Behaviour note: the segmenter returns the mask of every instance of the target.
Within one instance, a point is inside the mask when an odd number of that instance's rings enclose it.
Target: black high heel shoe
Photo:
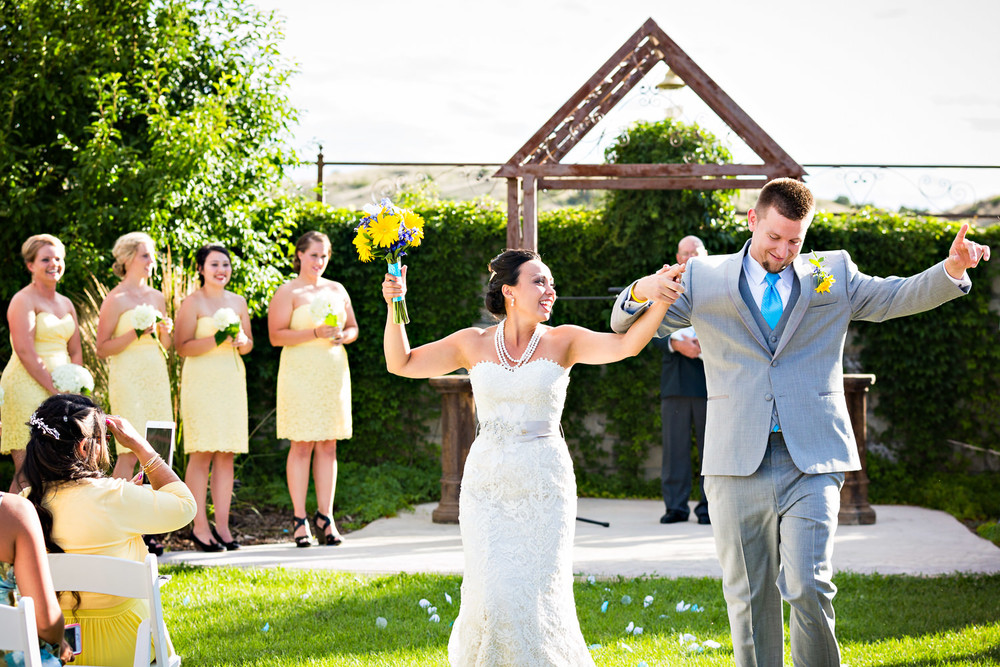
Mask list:
[[[234,540],[229,542],[224,541],[219,535],[215,527],[216,526],[211,526],[211,531],[213,536],[217,542],[225,548],[225,550],[230,551],[238,550],[241,545]]]
[[[308,526],[308,517],[297,517],[293,516],[293,538],[297,548],[304,548],[312,546]],[[305,528],[307,534],[303,536],[294,537],[294,532],[301,527]]]
[[[214,553],[223,551],[226,549],[220,544],[213,540],[207,543],[203,542],[196,537],[193,530],[190,535],[190,538],[199,551]]]
[[[314,524],[315,524],[318,536],[325,536],[325,545],[336,546],[341,544],[342,540],[338,535],[334,534],[325,535],[325,531],[327,527],[331,526],[332,522],[330,517],[321,513],[317,510],[313,518]]]

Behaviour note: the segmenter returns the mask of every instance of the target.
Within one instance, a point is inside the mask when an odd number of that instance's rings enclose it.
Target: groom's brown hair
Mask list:
[[[790,178],[778,178],[767,183],[760,192],[754,209],[759,217],[763,217],[768,209],[773,208],[784,217],[790,220],[799,221],[804,220],[814,209],[814,197],[810,190],[803,182]]]

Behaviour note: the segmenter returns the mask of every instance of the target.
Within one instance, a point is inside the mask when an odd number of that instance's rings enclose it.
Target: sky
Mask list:
[[[1000,165],[1000,87],[996,70],[1000,62],[1000,0],[839,0],[835,2],[768,0],[510,0],[488,3],[472,0],[252,0],[284,19],[284,56],[296,65],[289,96],[301,115],[291,143],[303,159],[313,160],[321,143],[326,161],[389,162],[504,162],[650,17],[799,164],[894,164]],[[952,171],[809,168],[808,182],[818,196],[832,199],[839,195],[892,208],[902,205],[939,211],[1000,193],[1000,169]],[[730,145],[738,162],[760,162],[689,89],[658,94],[654,87],[667,70],[661,64],[563,162],[601,162],[603,147],[633,120],[661,118],[667,113],[710,129]],[[292,177],[309,179],[315,167],[294,171]]]

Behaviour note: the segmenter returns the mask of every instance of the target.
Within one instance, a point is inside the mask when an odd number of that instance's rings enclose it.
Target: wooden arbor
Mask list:
[[[775,177],[801,178],[807,173],[751,118],[650,18],[618,50],[493,176],[507,179],[508,222],[507,247],[537,249],[537,189],[718,189],[759,188]],[[660,61],[664,61],[764,162],[758,165],[720,164],[560,164],[560,160]]]

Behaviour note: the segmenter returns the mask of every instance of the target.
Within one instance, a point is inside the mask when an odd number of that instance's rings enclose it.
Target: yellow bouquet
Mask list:
[[[379,257],[387,261],[389,274],[401,276],[400,258],[411,248],[419,246],[424,236],[424,220],[412,211],[395,206],[388,198],[383,198],[379,205],[367,205],[363,208],[365,215],[355,229],[356,235],[353,242],[361,260],[367,262]],[[394,297],[393,302],[393,323],[409,323],[405,301],[403,297]]]

